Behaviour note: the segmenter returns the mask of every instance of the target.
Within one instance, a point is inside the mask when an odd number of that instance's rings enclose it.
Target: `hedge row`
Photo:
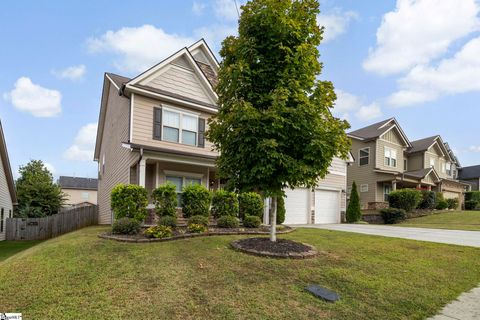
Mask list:
[[[457,209],[459,204],[458,199],[444,199],[443,193],[431,191],[410,189],[401,189],[390,192],[389,196],[389,206],[392,208],[402,209],[408,212],[412,211],[414,209],[427,209],[431,210],[436,209],[440,210],[449,209]]]

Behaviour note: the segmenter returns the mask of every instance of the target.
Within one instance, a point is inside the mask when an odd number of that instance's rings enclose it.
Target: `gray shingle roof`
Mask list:
[[[122,76],[112,73],[107,73],[109,72],[105,73],[111,78],[116,85],[120,88],[126,83],[130,81],[132,79]]]
[[[408,150],[409,153],[413,153],[422,151],[426,151],[435,141],[439,136],[437,135],[435,136],[429,137],[422,139],[421,139],[414,141],[411,142],[412,148]]]
[[[480,178],[480,165],[474,165],[476,166],[463,167],[459,172],[458,178],[461,179],[465,179]]]
[[[422,168],[424,169],[415,170],[404,172],[405,175],[413,177],[422,179],[423,178],[433,169],[431,168]]]
[[[97,190],[98,188],[98,180],[93,178],[70,177],[68,176],[60,176],[58,182],[58,183],[62,189],[72,189],[93,190]]]
[[[393,124],[385,125],[385,124],[389,122],[394,118],[390,118],[390,119],[385,120],[368,126],[348,133],[350,135],[364,139],[372,139],[380,137],[381,135],[393,126]]]

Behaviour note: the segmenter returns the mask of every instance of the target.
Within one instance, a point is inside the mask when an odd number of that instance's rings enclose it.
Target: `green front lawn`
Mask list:
[[[446,212],[435,214],[430,215],[422,217],[409,219],[397,225],[403,227],[412,227],[429,228],[450,229],[463,230],[480,231],[480,211],[455,211],[453,212]]]
[[[42,241],[0,241],[0,262],[1,262],[6,259],[13,255],[18,253],[31,247],[41,242]]]
[[[276,319],[419,319],[436,314],[442,307],[463,292],[471,289],[480,283],[480,249],[314,229],[300,229],[283,237],[312,244],[322,253],[317,258],[309,260],[280,260],[251,256],[229,249],[229,242],[244,236],[218,236],[159,243],[133,244],[100,239],[95,236],[106,229],[102,227],[89,227],[42,243],[0,264],[1,309],[11,312],[21,312],[29,319]],[[320,284],[338,292],[342,300],[334,304],[321,301],[303,290],[310,283]]]

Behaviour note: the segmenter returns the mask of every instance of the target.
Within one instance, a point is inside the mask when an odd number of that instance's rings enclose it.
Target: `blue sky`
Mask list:
[[[182,1],[135,1],[135,8],[130,1],[3,1],[0,13],[0,35],[3,44],[0,53],[0,114],[14,171],[31,159],[42,159],[57,175],[96,176],[96,165],[92,159],[104,71],[132,76],[203,36],[216,52],[223,37],[236,31],[237,15],[233,0],[187,0]],[[338,116],[347,118],[354,129],[392,116],[396,117],[411,140],[439,134],[452,146],[463,165],[480,164],[480,143],[477,131],[480,115],[480,33],[479,0],[459,0],[337,1],[322,1],[319,23],[326,27],[325,39],[319,48],[324,68],[321,78],[333,81],[339,98],[335,112]]]

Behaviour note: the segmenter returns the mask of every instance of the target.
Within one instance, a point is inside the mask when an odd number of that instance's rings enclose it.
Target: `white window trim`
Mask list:
[[[384,149],[384,165],[389,167],[396,168],[398,164],[397,154],[397,150],[396,149],[385,146]],[[392,165],[392,160],[395,160],[395,165]],[[390,156],[389,157],[386,155],[387,153],[388,150]],[[389,159],[388,164],[386,164],[386,160]],[[393,157],[393,154],[395,154],[395,157]]]
[[[408,171],[408,160],[406,159],[404,159],[404,171]]]
[[[388,184],[384,184],[383,187],[384,202],[385,200],[386,202],[386,198],[385,196],[392,192],[392,186]],[[388,193],[386,192],[387,190],[386,191],[387,187],[389,191]]]
[[[198,145],[198,133],[199,135],[198,121],[200,114],[194,112],[186,111],[183,109],[173,107],[169,106],[163,106],[162,104],[162,118],[161,133],[162,141],[180,144],[197,147]],[[177,142],[173,141],[165,140],[164,137],[165,137],[164,132],[164,126],[165,128],[164,121],[165,118],[164,113],[165,111],[174,112],[172,113],[177,113],[180,115],[179,120],[179,128],[175,128],[179,130],[179,138]],[[196,131],[193,131],[187,130],[185,131],[195,132],[196,136],[195,143],[194,145],[186,144],[182,143],[183,120],[183,116],[188,116],[196,118],[197,126]]]
[[[167,170],[163,170],[164,174],[170,176],[175,176],[191,178],[199,178],[203,180],[204,174],[199,173],[195,173],[178,171]]]
[[[369,190],[369,185],[367,184],[361,184],[360,187],[360,192],[363,193],[368,192]]]
[[[363,147],[365,148],[360,148],[358,152],[359,157],[358,164],[360,166],[366,166],[370,164],[370,151],[371,151],[370,147]],[[360,152],[363,150],[368,150],[368,157],[361,157],[360,154]],[[367,164],[360,164],[360,159],[362,158],[367,158],[368,160]]]

